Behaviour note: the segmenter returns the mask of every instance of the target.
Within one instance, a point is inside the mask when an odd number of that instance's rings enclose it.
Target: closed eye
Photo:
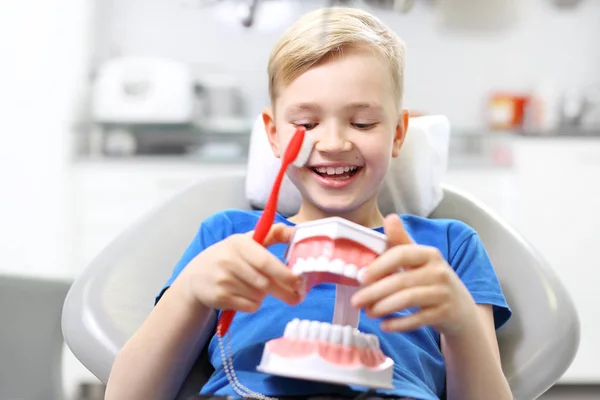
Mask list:
[[[360,123],[355,123],[351,125],[360,130],[367,130],[371,129],[377,125],[377,123],[362,124]]]
[[[302,124],[294,124],[294,126],[299,127],[297,126],[302,126],[308,131],[315,128],[318,125],[315,123],[306,123]]]

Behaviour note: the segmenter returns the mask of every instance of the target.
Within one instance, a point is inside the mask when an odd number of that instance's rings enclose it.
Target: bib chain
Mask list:
[[[230,333],[226,333],[227,339],[227,352],[225,351],[225,347],[222,336],[217,331],[217,337],[219,346],[224,369],[228,381],[236,393],[242,397],[246,398],[250,398],[258,400],[278,400],[277,398],[269,397],[254,391],[244,386],[238,379],[233,366],[232,357],[232,350]]]

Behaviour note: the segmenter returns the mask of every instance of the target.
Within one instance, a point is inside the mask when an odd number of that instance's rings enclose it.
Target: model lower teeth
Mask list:
[[[333,364],[346,366],[355,365],[370,367],[375,367],[383,363],[386,359],[379,347],[379,341],[375,335],[362,333],[350,326],[335,325],[324,322],[294,319],[287,324],[283,338],[269,344],[269,351],[274,354],[291,359],[308,356],[314,354]]]

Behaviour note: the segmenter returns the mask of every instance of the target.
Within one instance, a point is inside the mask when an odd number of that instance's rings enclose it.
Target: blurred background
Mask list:
[[[266,66],[270,49],[284,29],[305,11],[330,4],[319,0],[262,0],[255,9],[245,0],[3,0],[0,4],[0,274],[71,282],[104,246],[140,216],[204,174],[245,167],[251,125],[268,101]],[[392,27],[407,44],[405,107],[417,114],[446,114],[453,126],[447,182],[476,195],[522,233],[548,260],[572,293],[582,319],[582,338],[578,356],[559,384],[565,398],[574,398],[576,391],[597,390],[588,398],[600,398],[600,316],[598,309],[600,222],[600,0],[421,0],[394,2],[366,1],[349,2],[370,9]],[[66,399],[85,398],[80,385],[98,383],[65,348],[61,368]],[[17,306],[4,302],[0,310]]]

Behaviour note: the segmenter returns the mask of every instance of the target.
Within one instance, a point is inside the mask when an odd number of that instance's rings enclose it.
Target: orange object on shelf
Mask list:
[[[489,121],[490,129],[497,130],[512,130],[521,128],[523,125],[526,106],[529,100],[529,96],[520,94],[500,93],[494,93],[491,97],[489,107]]]

